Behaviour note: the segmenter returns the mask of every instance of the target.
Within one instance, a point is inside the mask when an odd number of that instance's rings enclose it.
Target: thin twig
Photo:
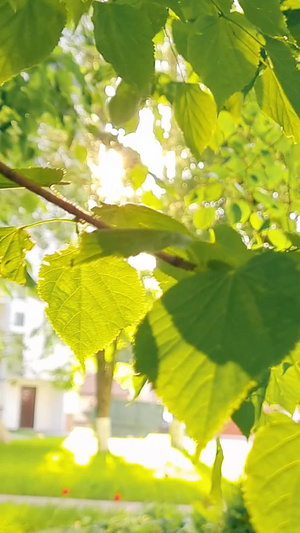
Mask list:
[[[65,211],[75,216],[77,220],[86,222],[99,230],[114,229],[86,211],[63,198],[57,196],[48,189],[42,187],[36,183],[30,180],[18,172],[12,169],[2,162],[0,160],[0,173],[8,179],[32,192],[64,210]],[[153,255],[158,259],[160,259],[176,267],[191,271],[195,270],[196,265],[185,260],[180,257],[162,252],[159,252]]]

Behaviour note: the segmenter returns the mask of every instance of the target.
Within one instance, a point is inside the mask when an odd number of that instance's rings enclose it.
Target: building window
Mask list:
[[[13,317],[13,325],[16,326],[20,327],[24,326],[25,318],[25,316],[23,312],[16,312]]]

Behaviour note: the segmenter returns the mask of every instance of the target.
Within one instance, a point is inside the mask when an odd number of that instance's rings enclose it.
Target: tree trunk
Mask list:
[[[171,439],[171,446],[180,450],[184,450],[184,436],[185,432],[184,429],[184,425],[181,421],[180,423],[176,418],[173,418],[172,422],[171,422],[169,430]]]
[[[108,451],[108,443],[111,433],[110,406],[111,402],[111,392],[114,367],[114,355],[111,361],[105,361],[105,351],[101,349],[96,355],[97,373],[96,377],[97,381],[97,403],[96,426],[97,435],[99,443],[99,451]]]

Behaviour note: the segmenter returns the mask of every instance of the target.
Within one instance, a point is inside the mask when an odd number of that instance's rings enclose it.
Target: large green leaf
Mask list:
[[[269,37],[266,37],[266,45],[267,51],[271,59],[277,77],[287,97],[298,116],[300,116],[300,96],[299,92],[300,78],[300,72],[298,67],[297,58],[292,53],[292,51],[288,44],[277,39],[273,39]]]
[[[145,13],[149,19],[151,24],[152,30],[152,36],[154,37],[164,26],[166,22],[168,14],[167,8],[163,4],[160,0],[134,0],[135,5]],[[124,0],[130,5],[132,4],[132,0]],[[118,0],[118,3],[121,3],[120,0]]]
[[[173,10],[177,15],[180,19],[184,19],[184,16],[182,12],[181,5],[181,0],[161,0],[162,4],[167,7]]]
[[[128,5],[119,5],[115,3],[110,3],[94,2],[94,12],[93,16],[95,39],[97,48],[107,62],[111,63],[117,72],[127,83],[135,85],[143,89],[147,88],[153,74],[154,65],[151,22],[144,12]]]
[[[240,4],[245,14],[249,21],[262,30],[262,32],[270,36],[275,36],[286,35],[288,31],[285,22],[282,12],[280,9],[280,4],[279,0],[240,0]]]
[[[203,91],[198,84],[177,83],[176,86],[176,91],[174,105],[175,116],[178,123],[183,132],[186,143],[194,155],[199,158],[202,152],[208,144],[217,124],[217,110],[215,102],[211,95]]]
[[[185,422],[189,435],[197,440],[201,449],[207,443],[222,426],[245,397],[251,384],[249,376],[237,364],[229,362],[224,365],[216,365],[207,357],[185,341],[172,321],[172,317],[163,305],[164,297],[154,304],[153,308],[139,328],[135,342],[135,348],[136,370],[146,375],[154,385],[157,394],[172,413],[180,420]],[[190,305],[190,294],[186,293],[186,306]],[[189,324],[193,329],[199,326],[194,321]]]
[[[202,80],[212,91],[219,108],[229,96],[245,87],[254,78],[259,61],[260,45],[254,32],[243,15],[239,13],[233,13],[226,17],[221,17],[217,14],[198,19],[195,25],[195,29],[189,40],[188,57],[196,73],[198,73]]]
[[[136,8],[141,10],[146,16],[149,20],[151,25],[152,31],[152,37],[153,37],[164,27],[168,14],[166,6],[162,4],[159,0],[117,0],[118,5],[129,5]]]
[[[284,12],[287,21],[287,25],[289,29],[290,32],[296,41],[299,47],[300,45],[300,2],[298,2],[297,7],[297,9],[291,9]]]
[[[25,255],[27,251],[31,250],[34,245],[27,232],[21,228],[11,227],[0,227],[0,277],[22,284],[26,283]]]
[[[210,0],[203,0],[200,2],[197,0],[184,0],[181,4],[182,11],[186,20],[195,21],[198,17],[202,17],[208,14],[212,14],[217,12],[216,7]],[[224,4],[223,0],[220,1]]]
[[[162,304],[171,316],[173,323],[185,341],[217,363],[222,364],[232,360],[241,366],[247,373],[255,378],[266,368],[280,362],[295,345],[300,338],[300,274],[293,262],[284,254],[268,252],[257,256],[233,270],[222,269],[200,273],[183,280],[164,294]]]
[[[43,168],[28,168],[14,169],[19,173],[34,182],[41,186],[46,187],[59,183],[64,177],[64,171],[61,169],[48,168],[47,167]],[[6,178],[0,173],[0,189],[14,188],[18,188],[19,185]]]
[[[94,214],[101,220],[111,226],[122,228],[142,228],[157,229],[182,233],[186,235],[190,235],[189,230],[180,222],[165,214],[145,206],[128,203],[124,205],[120,206],[108,204],[104,204],[100,207],[95,207],[93,210]]]
[[[252,250],[248,250],[242,240],[241,235],[228,225],[224,224],[219,224],[214,230],[215,243],[212,243],[194,240],[189,248],[191,254],[191,258],[199,265],[198,269],[205,270],[209,268],[227,268],[238,267],[250,260],[256,253]]]
[[[164,261],[157,259],[157,268],[153,272],[154,277],[159,283],[161,290],[164,292],[174,285],[180,280],[193,274],[192,272],[174,266]]]
[[[251,520],[257,533],[280,533],[295,532],[299,531],[300,515],[300,509],[298,504],[300,496],[300,463],[299,459],[300,437],[300,426],[288,418],[277,414],[272,422],[261,429],[256,436],[246,464],[245,499],[246,506],[250,513]]]
[[[172,22],[172,31],[173,37],[178,53],[182,55],[186,60],[188,57],[188,40],[190,31],[192,28],[192,23],[185,23],[175,18]]]
[[[53,49],[57,44],[61,33],[66,21],[66,11],[63,3],[58,0],[14,0],[13,2],[9,0],[2,0],[0,7],[0,84],[21,71],[41,61],[50,54]]]
[[[61,337],[71,348],[81,361],[86,357],[90,356],[111,343],[122,329],[138,322],[145,311],[144,292],[136,271],[122,259],[110,257],[74,267],[70,266],[76,254],[76,248],[70,247],[64,251],[45,256],[39,275],[38,289],[41,298],[48,304],[46,312],[53,327]]]
[[[294,413],[296,406],[300,404],[300,377],[299,372],[292,364],[285,372],[282,365],[279,365],[271,369],[270,381],[266,393],[266,401],[272,405],[278,405],[288,412],[292,415]]]
[[[112,122],[116,127],[122,125],[128,121],[138,112],[141,101],[141,91],[134,86],[128,84],[122,80],[122,82],[118,85],[116,93],[111,99],[108,105],[110,117]]]
[[[296,112],[292,106],[285,93],[281,84],[272,68],[267,67],[261,75],[256,79],[255,87],[258,103],[264,112],[281,126],[287,136],[293,136],[296,142],[300,140],[300,120]]]
[[[190,244],[191,240],[188,236],[183,234],[164,230],[140,229],[114,229],[110,230],[101,230],[90,233],[83,233],[81,238],[79,255],[74,260],[74,264],[90,261],[97,258],[114,255],[124,257],[134,256],[142,252],[153,253],[168,247],[173,246],[181,248],[185,248]]]

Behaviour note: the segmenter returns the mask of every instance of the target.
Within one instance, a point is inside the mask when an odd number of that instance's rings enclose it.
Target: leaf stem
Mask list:
[[[66,222],[77,223],[77,222],[76,218],[72,219],[62,218],[52,218],[54,219],[49,219],[37,221],[33,223],[27,224],[23,226],[21,226],[21,229],[25,229],[34,227],[39,225],[56,222]]]
[[[56,196],[53,192],[38,185],[37,183],[33,182],[18,172],[10,168],[4,163],[0,161],[0,173],[8,179],[14,182],[62,209],[70,214],[75,215],[75,220],[65,219],[60,220],[74,222],[83,221],[93,226],[99,230],[114,229],[86,211],[63,198]],[[176,267],[191,271],[196,269],[196,265],[179,257],[162,252],[157,252],[154,256]],[[28,225],[27,227],[36,225],[39,223],[33,223],[32,225]],[[45,223],[49,221],[40,221],[40,223]]]

